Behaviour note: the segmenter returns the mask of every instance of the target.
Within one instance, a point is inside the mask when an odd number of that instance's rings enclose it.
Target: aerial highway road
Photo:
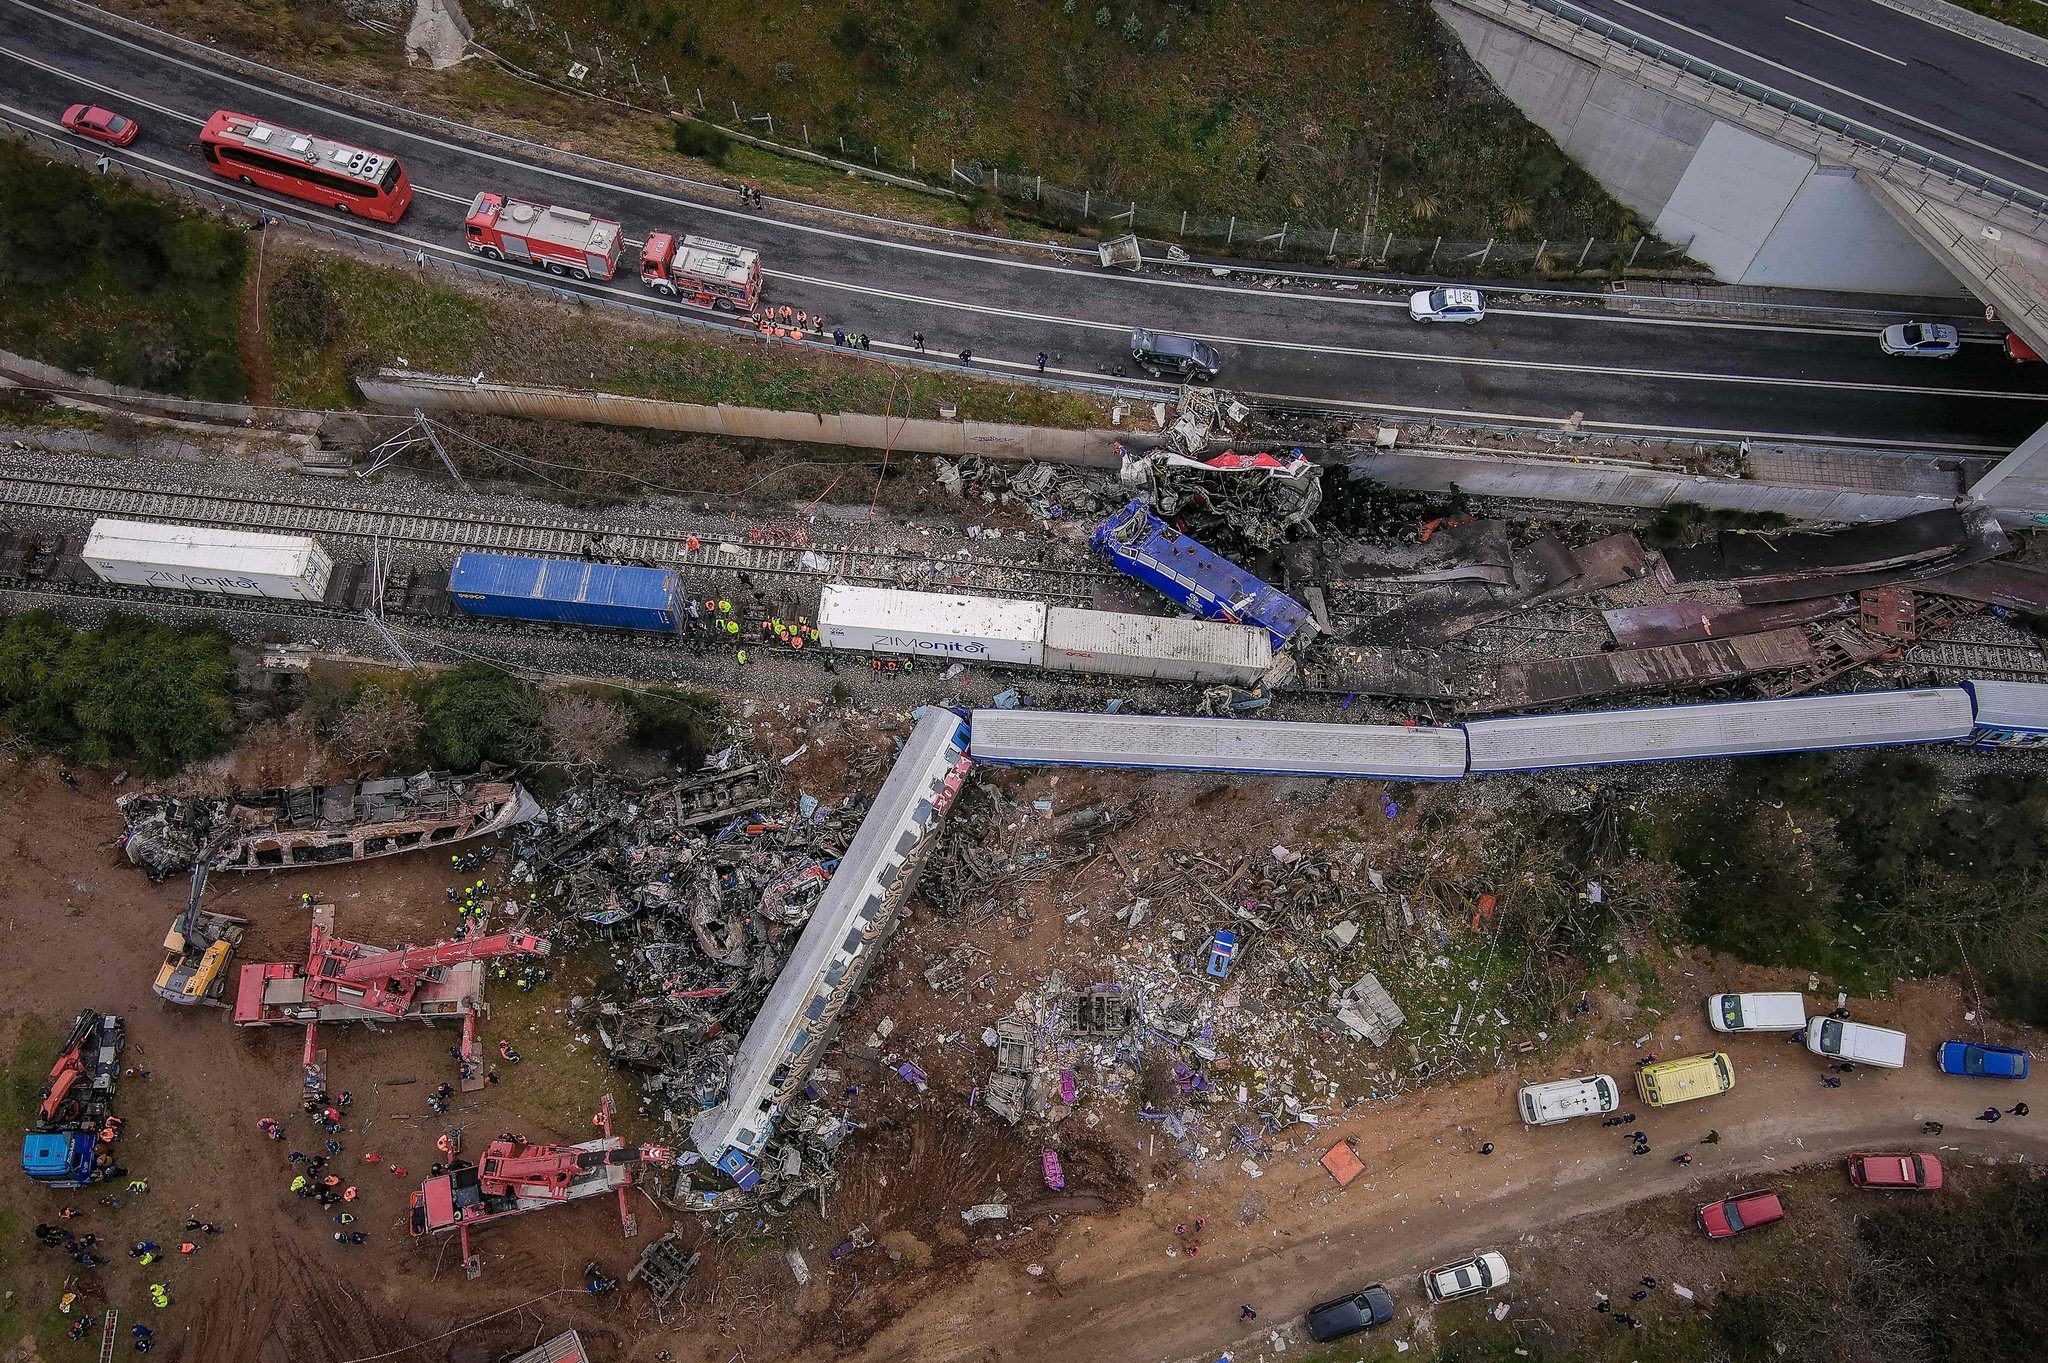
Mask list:
[[[2048,65],[1877,0],[1720,0],[1708,6],[1693,0],[1573,0],[1579,7],[1701,59],[2035,191],[2048,192]]]
[[[437,258],[480,262],[463,251],[461,219],[474,193],[486,189],[587,210],[623,222],[630,242],[613,282],[557,286],[675,311],[633,280],[638,240],[654,229],[679,229],[759,247],[770,301],[807,309],[874,338],[874,355],[902,354],[917,330],[937,357],[971,351],[976,369],[1025,372],[1044,351],[1055,374],[1091,381],[1128,364],[1127,331],[1136,325],[1207,338],[1225,355],[1222,387],[1278,402],[1387,414],[1436,414],[1555,423],[1576,417],[1587,429],[1841,440],[1905,449],[2002,452],[2048,421],[2048,366],[2010,364],[1989,337],[1973,339],[1952,361],[1888,359],[1877,350],[1876,329],[1901,317],[1873,315],[1867,325],[1773,325],[1621,316],[1592,304],[1498,293],[1480,326],[1416,326],[1392,290],[1265,281],[1242,273],[1110,274],[1086,257],[908,232],[852,216],[738,208],[731,194],[512,146],[439,119],[387,113],[216,64],[202,55],[24,0],[0,0],[0,117],[50,133],[67,104],[89,100],[136,117],[144,132],[133,145],[107,154],[216,191],[313,217],[324,211],[213,177],[197,154],[196,132],[211,112],[226,107],[400,157],[417,191],[411,210],[394,228],[331,216],[349,230]],[[498,265],[511,278],[533,278],[522,266]]]

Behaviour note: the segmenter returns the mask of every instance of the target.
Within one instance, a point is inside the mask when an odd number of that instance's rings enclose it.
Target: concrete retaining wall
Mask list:
[[[1945,295],[1965,292],[1952,270],[1913,238],[1843,167],[1824,163],[1810,152],[1780,145],[1713,114],[1445,0],[1434,0],[1434,10],[1503,93],[1616,197],[1672,242],[1691,243],[1688,253],[1729,283],[1888,293]]]
[[[721,436],[843,445],[955,457],[969,453],[1000,460],[1043,460],[1101,470],[1118,466],[1112,442],[1144,447],[1157,443],[1154,437],[1111,430],[1074,431],[989,423],[883,418],[869,414],[792,412],[701,404],[487,382],[386,370],[357,382],[368,401],[402,410],[459,411],[681,431]],[[1747,480],[1695,480],[1693,476],[1584,462],[1397,449],[1344,456],[1326,450],[1324,462],[1346,457],[1352,468],[1395,487],[1445,491],[1454,484],[1467,493],[1656,509],[1678,502],[1776,512],[1803,519],[1885,519],[1953,504],[1954,492],[1815,487]]]
[[[1012,461],[1036,460],[1106,469],[1118,466],[1112,442],[1149,447],[1156,437],[1114,430],[1071,430],[996,423],[881,416],[859,413],[813,413],[676,402],[613,394],[486,382],[386,369],[356,382],[368,402],[401,410],[460,411],[687,432],[741,438],[827,444],[957,457],[967,454]]]
[[[1541,460],[1394,450],[1364,452],[1349,459],[1349,468],[1395,487],[1439,492],[1455,487],[1469,494],[1658,509],[1684,502],[1717,508],[1778,512],[1800,520],[1884,520],[1954,505],[1953,496],[1798,486],[1721,478],[1698,479],[1687,474]]]
[[[10,352],[0,351],[0,369],[29,384],[54,390],[57,394],[105,398],[163,414],[210,422],[271,426],[282,429],[314,433],[321,429],[323,419],[319,414],[290,412],[235,403],[212,402],[179,398],[131,388],[79,375]]]

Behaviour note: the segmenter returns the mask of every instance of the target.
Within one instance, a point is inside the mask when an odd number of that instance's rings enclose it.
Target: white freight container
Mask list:
[[[1044,662],[1045,668],[1207,683],[1227,682],[1242,686],[1255,685],[1273,665],[1270,635],[1266,630],[1233,624],[1112,612],[1053,607],[1047,610]]]
[[[105,582],[117,585],[318,602],[324,598],[332,571],[332,560],[315,539],[304,536],[283,536],[212,527],[158,524],[102,518],[94,523],[81,558]]]
[[[1031,667],[1041,665],[1046,622],[1044,603],[830,584],[824,590],[818,621],[825,647],[863,652],[903,654],[971,663],[982,662]]]

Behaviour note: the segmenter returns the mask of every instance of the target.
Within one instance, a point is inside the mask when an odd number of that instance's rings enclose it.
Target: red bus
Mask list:
[[[207,164],[217,175],[326,206],[341,212],[395,224],[411,203],[412,188],[401,163],[394,158],[272,124],[255,117],[222,110],[213,114],[199,136]]]

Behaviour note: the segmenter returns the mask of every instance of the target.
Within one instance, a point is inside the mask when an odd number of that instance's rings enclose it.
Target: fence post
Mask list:
[[[1532,263],[1532,268],[1538,273],[1542,273],[1544,255],[1547,248],[1547,238],[1541,241],[1539,248]]]
[[[913,152],[910,157],[910,168],[914,176],[917,171],[917,166],[915,154]]]
[[[805,122],[802,126],[802,133],[804,144],[808,150],[811,144],[808,134],[808,126]]]
[[[562,31],[565,41],[565,46],[568,52],[573,56],[574,52],[574,48],[573,37],[565,26]]]
[[[637,88],[641,86],[641,83],[637,73],[637,63],[634,59],[629,59],[629,66],[632,80]]]
[[[734,122],[737,124],[743,121],[736,99],[731,100],[733,112]]]
[[[1179,239],[1184,239],[1185,237],[1188,213],[1184,210],[1181,220],[1180,227],[1177,237]]]
[[[770,136],[774,137],[774,128],[772,112],[763,115],[766,122]]]
[[[838,136],[838,143],[839,151],[842,157],[846,154],[845,142],[843,134]]]
[[[1380,263],[1384,265],[1390,257],[1392,243],[1395,239],[1394,235],[1390,232],[1384,243],[1379,258]]]
[[[1441,246],[1441,236],[1436,237],[1427,268],[1433,270],[1436,259]]]
[[[1329,247],[1326,256],[1326,260],[1333,259],[1336,253],[1336,249],[1338,229],[1333,228]]]
[[[708,108],[700,86],[695,88],[697,106],[701,112]]]
[[[1643,242],[1646,238],[1639,236],[1631,252],[1627,263],[1627,267],[1632,267],[1641,249]]]
[[[1043,187],[1043,179],[1042,175],[1038,175],[1035,180],[1034,202],[1043,203],[1042,189]]]
[[[674,98],[668,77],[664,74],[662,79],[665,97],[669,102],[673,103]]]
[[[1486,246],[1483,251],[1478,267],[1479,271],[1483,271],[1490,257],[1491,248],[1495,242],[1495,238],[1490,238]]]
[[[1084,198],[1083,215],[1084,221],[1088,220],[1090,203],[1092,198],[1092,190],[1084,190]]]
[[[1226,241],[1226,249],[1230,246],[1234,240],[1234,232],[1235,220],[1234,215],[1230,217]]]
[[[1582,270],[1593,243],[1593,239],[1589,238],[1578,260],[1575,270]]]
[[[1289,228],[1289,224],[1283,221],[1283,227],[1279,237],[1279,244],[1278,248],[1281,253],[1285,252],[1287,241],[1287,236]]]

